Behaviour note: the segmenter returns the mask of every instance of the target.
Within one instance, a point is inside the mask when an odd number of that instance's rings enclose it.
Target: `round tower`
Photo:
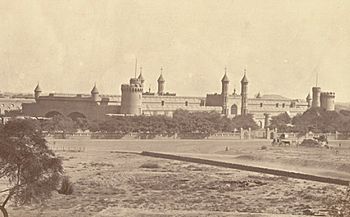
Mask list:
[[[40,96],[42,92],[41,88],[39,84],[39,82],[34,90],[34,95],[36,101]]]
[[[96,83],[91,91],[91,96],[94,101],[98,101],[99,96],[99,92],[96,86]]]
[[[309,93],[306,98],[306,100],[308,108],[310,108],[311,107],[312,99],[310,95],[310,93]]]
[[[316,108],[320,107],[320,102],[321,88],[319,87],[313,87],[312,90],[312,108]]]
[[[222,113],[226,115],[228,115],[228,111],[227,100],[228,96],[229,82],[229,77],[228,79],[226,68],[225,69],[225,73],[221,81],[222,83],[222,90],[221,94],[222,98],[222,107],[223,105]]]
[[[320,96],[320,104],[321,108],[325,109],[327,111],[334,111],[335,109],[335,93],[333,92],[322,92]]]
[[[135,78],[131,78],[130,80],[130,84],[123,84],[121,87],[122,94],[121,103],[121,112],[122,114],[141,115],[142,113],[142,95],[143,89],[139,80]]]
[[[248,102],[248,80],[246,76],[246,69],[244,72],[244,75],[241,81],[241,111],[241,115],[245,115],[248,114],[247,104]]]
[[[158,83],[158,95],[162,95],[166,92],[164,92],[165,88],[165,79],[163,77],[162,73],[163,69],[161,67],[161,73],[157,81]]]

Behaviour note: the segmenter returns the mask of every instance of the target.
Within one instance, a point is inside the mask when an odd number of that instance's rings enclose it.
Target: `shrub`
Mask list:
[[[261,148],[261,150],[267,150],[267,146],[263,145]]]
[[[72,194],[74,190],[73,188],[73,184],[69,179],[69,177],[65,176],[64,176],[62,180],[61,188],[58,191],[59,194],[71,195]]]

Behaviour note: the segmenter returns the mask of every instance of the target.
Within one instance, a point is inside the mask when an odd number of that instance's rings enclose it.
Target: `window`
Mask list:
[[[163,101],[161,101],[161,105],[164,106],[165,102]]]
[[[283,103],[282,106],[282,108],[285,108],[285,103]]]
[[[237,115],[238,109],[237,105],[233,104],[231,107],[231,115]]]
[[[279,107],[279,103],[276,103],[276,107],[278,108]]]
[[[185,101],[185,106],[188,106],[188,101]]]
[[[263,107],[263,103],[260,103],[260,107]]]

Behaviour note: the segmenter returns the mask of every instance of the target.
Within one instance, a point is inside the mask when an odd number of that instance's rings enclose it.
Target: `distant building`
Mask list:
[[[312,103],[310,94],[305,100],[297,99],[291,99],[277,95],[264,95],[258,94],[253,98],[248,98],[248,79],[245,71],[241,83],[241,93],[237,94],[235,89],[232,94],[229,91],[229,79],[225,69],[225,73],[221,81],[222,85],[222,89],[220,94],[208,94],[204,97],[200,97],[178,96],[174,93],[169,93],[165,91],[165,81],[162,71],[157,81],[159,86],[156,94],[150,91],[144,92],[144,84],[145,80],[141,72],[137,78],[131,78],[128,84],[121,84],[121,95],[105,96],[100,94],[95,84],[90,95],[74,95],[50,94],[43,97],[41,88],[38,84],[34,91],[35,102],[28,103],[26,102],[22,104],[23,113],[28,116],[41,117],[51,117],[60,114],[73,118],[87,118],[91,120],[103,120],[109,116],[134,115],[161,115],[172,116],[177,109],[182,109],[190,111],[216,111],[228,117],[233,117],[237,115],[241,115],[252,114],[255,120],[261,128],[268,126],[271,117],[286,112],[292,117],[299,113],[302,113],[311,107],[321,107],[327,110],[334,110],[334,93],[321,93],[320,88],[313,88],[313,94]]]

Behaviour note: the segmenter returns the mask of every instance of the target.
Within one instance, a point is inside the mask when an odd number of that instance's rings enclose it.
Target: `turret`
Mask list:
[[[138,79],[141,83],[141,86],[144,87],[144,84],[145,80],[142,74],[142,67],[140,67],[140,73],[138,77]]]
[[[163,70],[163,68],[161,68],[161,73],[157,81],[158,83],[158,95],[162,95],[164,94],[165,84],[165,79],[164,79],[162,74]]]
[[[310,93],[309,93],[306,98],[306,100],[308,108],[312,107],[311,106],[312,100]]]
[[[223,95],[226,94],[227,96],[228,92],[229,84],[229,79],[227,75],[226,68],[225,69],[225,73],[221,81],[222,83],[222,90],[221,94]]]
[[[244,71],[244,75],[241,81],[241,111],[241,115],[245,115],[248,114],[247,106],[248,96],[248,80],[246,76],[246,68]]]
[[[313,87],[312,90],[312,108],[316,108],[320,107],[320,102],[321,88],[319,87]]]
[[[36,101],[40,96],[42,92],[41,88],[39,84],[39,82],[34,90],[34,95]]]
[[[222,105],[223,107],[222,112],[223,114],[228,115],[228,108],[227,101],[228,95],[229,83],[229,79],[227,75],[227,70],[225,67],[225,73],[221,81],[222,83],[222,93],[221,91],[222,101],[223,102]]]
[[[96,83],[91,91],[91,96],[94,101],[98,101],[99,96],[99,92],[96,86]]]
[[[333,92],[322,92],[320,96],[320,104],[321,108],[325,109],[327,111],[334,111],[335,109],[335,93]]]

